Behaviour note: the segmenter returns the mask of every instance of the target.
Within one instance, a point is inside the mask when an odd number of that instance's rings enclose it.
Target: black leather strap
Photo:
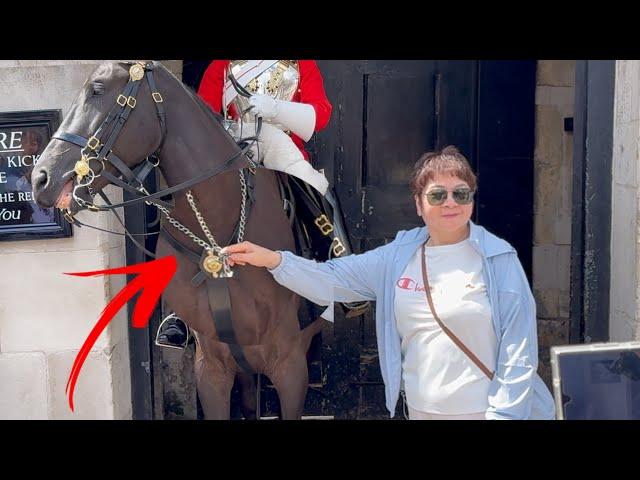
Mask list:
[[[112,211],[118,221],[123,227],[125,233],[117,232],[97,227],[92,225],[86,224],[75,218],[73,218],[73,224],[79,228],[86,227],[96,230],[112,234],[129,237],[136,247],[154,259],[156,258],[155,253],[148,251],[144,246],[137,242],[133,236],[140,236],[144,237],[156,235],[160,232],[148,233],[139,233],[131,234],[126,228],[124,223],[116,211]],[[99,192],[105,202],[109,203],[109,200],[103,192]]]
[[[144,195],[144,194],[130,185],[120,179],[109,172],[105,170],[101,175],[108,179],[112,183],[126,190],[131,193],[139,195]],[[151,202],[157,205],[160,205],[168,209],[173,209],[173,204],[157,199],[156,199]],[[109,202],[106,208],[100,208],[103,206],[96,206],[100,210],[114,210],[114,205]]]
[[[245,97],[246,98],[250,98],[253,94],[247,90],[240,84],[232,73],[230,69],[227,73],[227,77],[238,94]]]
[[[228,283],[226,278],[222,278],[214,279],[200,269],[198,273],[191,280],[192,285],[197,286],[206,280],[206,285],[209,305],[211,313],[214,319],[217,334],[221,342],[227,343],[236,362],[241,369],[248,373],[254,372],[245,357],[241,347],[237,342],[233,328],[231,313],[231,306],[228,288]],[[162,228],[161,233],[177,250],[184,254],[194,263],[199,266],[201,265],[201,256],[185,247],[167,230]]]
[[[156,101],[155,96],[153,99],[156,106],[156,110],[159,121],[161,128],[161,141],[156,151],[156,153],[160,152],[163,146],[166,135],[167,128],[166,125],[166,117],[164,109],[163,100],[159,101]],[[152,70],[155,66],[155,61],[152,65],[152,68],[147,71],[147,79],[151,92],[152,96],[160,94],[156,86],[155,81]]]
[[[153,194],[147,195],[121,203],[111,205],[110,207],[99,207],[98,210],[109,210],[114,208],[125,207],[142,202],[155,200],[163,196],[171,194],[188,188],[209,178],[231,169],[233,161],[240,157],[243,154],[247,152],[244,149],[237,152],[226,160],[223,164],[216,166],[206,170],[199,175],[189,180],[174,186],[160,191]],[[238,167],[241,168],[247,167],[246,165]]]
[[[83,148],[87,145],[88,139],[79,135],[72,134],[64,132],[60,132],[53,135],[52,138],[61,140],[69,142],[74,144]],[[114,161],[120,164],[125,164],[115,153],[111,152],[108,159],[110,161]]]
[[[200,255],[190,250],[179,242],[163,225],[160,230],[160,235],[164,237],[173,247],[181,253],[188,257],[191,261],[197,265],[199,265],[200,259]],[[197,274],[192,278],[191,283],[194,286],[199,286],[206,278],[207,274],[200,269]]]
[[[135,179],[138,183],[138,184],[142,186],[147,177],[159,163],[152,163],[147,157],[143,162],[134,168]]]
[[[115,119],[114,125],[108,135],[106,140],[98,152],[98,158],[106,157],[111,150],[117,139],[121,130],[126,122],[130,114],[133,109],[128,101],[122,107]],[[130,81],[129,85],[131,85],[129,93],[126,92],[130,88],[125,88],[124,96],[135,99],[141,82],[139,81]],[[101,127],[94,136],[100,139],[102,126]],[[123,163],[125,168],[131,176],[133,175],[130,169]],[[107,120],[105,118],[104,128],[108,127]],[[125,174],[124,170],[122,173]]]
[[[124,223],[118,214],[114,209],[113,213],[118,221],[122,226],[127,236],[137,248],[144,252],[147,255],[155,259],[156,258],[155,253],[148,251],[144,246],[137,242],[135,238],[128,232]],[[110,202],[107,196],[100,190],[99,194],[108,205]]]
[[[120,159],[111,152],[106,152],[108,153],[103,157],[108,161],[126,178],[129,183],[132,183],[135,179],[135,175],[133,171]],[[101,174],[103,174],[107,171],[102,171]]]
[[[108,152],[106,159],[112,163],[130,181],[136,177],[134,174],[118,156],[112,152]],[[83,148],[87,145],[88,139],[79,135],[72,134],[64,132],[56,133],[52,138],[58,139],[72,143]]]
[[[254,373],[253,369],[249,364],[245,357],[241,347],[238,343],[234,332],[231,314],[231,306],[227,278],[215,278],[207,277],[206,282],[207,292],[210,310],[215,321],[216,331],[220,340],[228,345],[235,360],[239,367],[247,373]]]
[[[328,220],[335,216],[336,212],[335,211],[333,216],[328,214],[329,210],[324,204],[324,197],[323,199],[318,191],[317,195],[320,199],[320,203],[315,197],[317,193],[305,182],[293,176],[289,176],[289,184],[297,193],[297,198],[302,201],[303,205],[311,214],[314,218],[314,221],[324,213]],[[327,237],[333,241],[338,235],[334,222],[332,222],[333,230],[326,235],[322,233]],[[314,223],[314,227],[319,228]]]
[[[69,133],[65,132],[57,132],[51,137],[54,139],[58,139],[66,141],[74,144],[81,147],[85,147],[88,141],[88,139],[79,135]]]
[[[312,214],[316,217],[320,216],[323,212],[321,206],[314,196],[309,192],[306,182],[303,181],[294,176],[290,176],[289,181],[295,190],[299,193],[299,197]]]

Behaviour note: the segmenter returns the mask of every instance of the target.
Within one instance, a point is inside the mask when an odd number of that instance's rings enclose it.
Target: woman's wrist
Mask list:
[[[269,257],[268,263],[265,267],[269,270],[272,270],[278,267],[280,264],[282,260],[282,256],[280,252],[276,251],[272,251]]]

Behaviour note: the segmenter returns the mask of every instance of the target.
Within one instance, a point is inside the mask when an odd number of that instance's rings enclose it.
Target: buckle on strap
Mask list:
[[[75,223],[75,219],[74,218],[70,213],[68,209],[66,209],[63,213],[63,217],[68,223],[73,224]]]
[[[163,98],[159,92],[152,92],[152,96],[153,100],[157,103],[161,103],[163,102]]]
[[[136,104],[136,100],[133,96],[129,96],[126,103],[131,109],[135,108]]]
[[[123,107],[126,105],[127,101],[127,97],[121,94],[116,99],[117,104]]]
[[[342,255],[346,250],[340,239],[337,237],[335,237],[331,245],[332,251],[335,257],[338,257]]]
[[[322,214],[314,220],[315,224],[325,236],[330,234],[334,230],[333,226],[325,214]]]
[[[93,136],[88,139],[86,147],[94,151],[99,147],[100,143],[99,139],[97,137]]]

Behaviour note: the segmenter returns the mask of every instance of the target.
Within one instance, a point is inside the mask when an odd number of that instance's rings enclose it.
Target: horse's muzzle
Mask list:
[[[35,167],[32,173],[31,182],[35,200],[38,205],[44,208],[48,208],[52,207],[57,197],[53,195],[49,191],[51,177],[46,169],[42,167]]]

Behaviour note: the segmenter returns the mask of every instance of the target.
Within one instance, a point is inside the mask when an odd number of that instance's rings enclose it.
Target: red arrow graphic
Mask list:
[[[65,392],[69,394],[69,404],[72,411],[74,410],[73,399],[74,388],[84,362],[96,340],[115,315],[137,292],[141,291],[133,312],[133,327],[138,328],[143,328],[147,326],[152,312],[162,293],[175,273],[177,266],[175,256],[168,256],[153,261],[141,263],[125,267],[97,271],[68,273],[64,274],[84,277],[115,274],[139,273],[139,275],[122,289],[103,310],[99,319],[85,341],[74,361],[67,384]]]

